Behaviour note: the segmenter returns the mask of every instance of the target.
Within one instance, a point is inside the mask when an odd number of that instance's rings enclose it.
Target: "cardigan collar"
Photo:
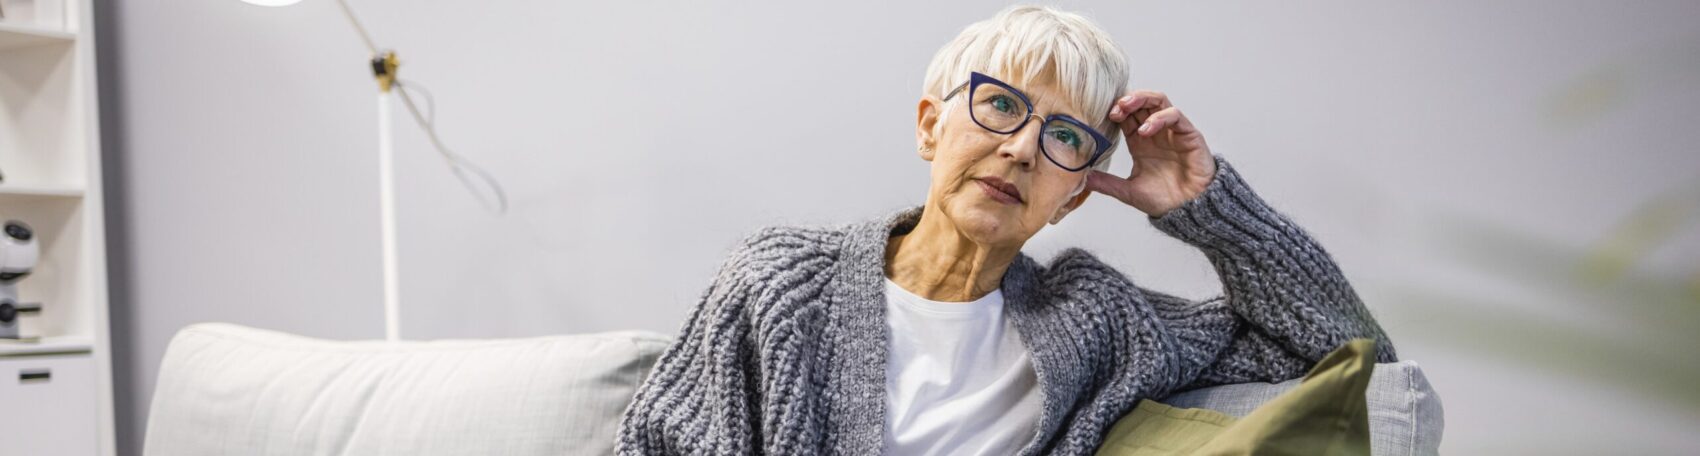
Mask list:
[[[838,317],[850,336],[842,344],[844,358],[832,419],[839,434],[829,437],[839,454],[878,454],[884,442],[886,407],[886,365],[890,333],[886,322],[885,251],[891,236],[909,232],[917,225],[924,207],[917,205],[851,225],[840,247],[840,266],[829,286]],[[1035,437],[1022,452],[1031,455],[1047,445],[1091,384],[1093,363],[1087,354],[1104,348],[1078,346],[1081,342],[1073,337],[1070,315],[1082,309],[1067,310],[1051,303],[1039,282],[1042,271],[1037,262],[1023,252],[1018,253],[999,284],[1007,306],[1005,315],[1014,322],[1034,364],[1044,410],[1036,426]],[[1136,374],[1136,388],[1155,388],[1153,374],[1168,371],[1159,338],[1137,337],[1129,356],[1157,363]],[[1137,325],[1132,331],[1148,331],[1149,325]]]
[[[841,454],[879,454],[884,441],[886,409],[886,367],[890,336],[886,320],[885,272],[885,250],[891,237],[911,231],[920,219],[924,206],[912,206],[852,225],[840,248],[840,267],[831,284],[835,307],[842,306],[839,315],[851,337],[844,341],[843,353],[854,361],[844,365],[839,387],[841,403],[836,406],[839,435],[833,436],[837,444],[834,452]],[[1023,253],[1019,253],[1004,275],[1000,288],[1004,295],[1006,309],[1031,309],[1034,305],[1028,302],[1033,296],[1034,261]],[[1051,379],[1039,374],[1039,383],[1048,416],[1055,386]],[[1018,329],[1029,348],[1048,344],[1036,344],[1025,325],[1017,324]],[[1055,417],[1042,416],[1041,429],[1055,427]],[[1033,356],[1035,363],[1040,363],[1041,356]],[[1022,312],[1009,310],[1008,316]],[[1043,373],[1046,369],[1036,367],[1036,371]]]

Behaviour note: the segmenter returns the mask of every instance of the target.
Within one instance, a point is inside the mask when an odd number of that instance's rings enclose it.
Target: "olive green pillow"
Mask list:
[[[1096,454],[1103,456],[1214,455],[1370,455],[1370,438],[1365,394],[1374,366],[1374,342],[1369,339],[1354,339],[1328,355],[1309,371],[1297,387],[1273,399],[1241,418],[1206,409],[1182,409],[1144,399],[1110,429]]]

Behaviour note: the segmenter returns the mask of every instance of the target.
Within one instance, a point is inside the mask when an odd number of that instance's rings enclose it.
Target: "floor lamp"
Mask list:
[[[507,206],[506,197],[498,182],[489,174],[444,146],[436,132],[433,115],[423,114],[410,95],[403,81],[397,78],[398,61],[395,52],[379,48],[369,32],[360,21],[346,0],[335,0],[345,17],[358,33],[372,56],[370,66],[379,88],[377,95],[379,185],[383,278],[382,290],[386,341],[400,341],[400,314],[395,205],[392,114],[391,89],[401,99],[411,115],[426,133],[431,143],[448,162],[457,178],[471,190],[474,185],[468,175],[482,179],[490,190],[490,199],[473,191],[486,206],[499,214],[505,213]],[[262,6],[289,6],[301,0],[241,0],[247,3]]]

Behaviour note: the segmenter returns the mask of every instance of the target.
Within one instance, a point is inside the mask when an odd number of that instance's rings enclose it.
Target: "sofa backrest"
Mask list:
[[[223,323],[189,325],[173,338],[163,360],[151,407],[144,445],[145,455],[431,455],[435,454],[610,455],[621,415],[670,339],[660,334],[634,331],[496,340],[444,340],[423,342],[331,341]]]
[[[509,339],[414,341],[331,341],[224,323],[203,323],[186,327],[173,338],[164,358],[151,407],[144,447],[144,455],[458,455],[462,454],[543,455],[611,455],[622,413],[671,339],[663,334],[635,331]],[[1378,364],[1367,392],[1374,454],[1381,455],[1436,454],[1444,424],[1440,401],[1414,361]],[[1240,416],[1297,384],[1297,379],[1286,382],[1227,385],[1179,393],[1160,401],[1181,408],[1205,408]]]

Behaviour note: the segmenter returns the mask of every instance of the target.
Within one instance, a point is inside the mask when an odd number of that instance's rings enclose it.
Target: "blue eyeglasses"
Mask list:
[[[970,114],[973,121],[986,130],[1003,134],[1012,134],[1020,130],[1032,117],[1038,117],[1029,98],[1022,92],[1003,82],[979,72],[972,72],[970,80],[950,91],[942,101],[948,101],[967,88],[970,102]],[[1053,114],[1042,118],[1043,126],[1039,140],[1040,150],[1050,162],[1068,171],[1079,172],[1093,165],[1112,146],[1109,139],[1081,121],[1064,114]]]

